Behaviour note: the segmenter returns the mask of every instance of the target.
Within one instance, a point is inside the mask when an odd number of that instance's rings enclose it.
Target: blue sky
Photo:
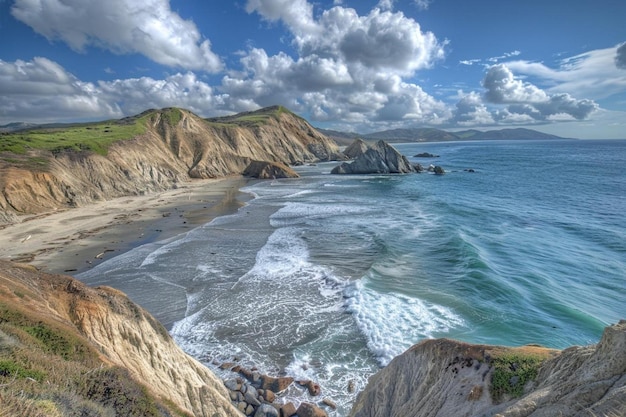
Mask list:
[[[276,104],[283,104],[317,126],[363,133],[402,127],[435,127],[447,129],[527,127],[568,137],[587,138],[626,138],[626,2],[622,0],[519,1],[461,0],[239,0],[234,2],[197,0],[0,0],[0,125],[16,121],[37,122],[102,120],[136,114],[148,108],[185,107],[204,117],[224,115]]]

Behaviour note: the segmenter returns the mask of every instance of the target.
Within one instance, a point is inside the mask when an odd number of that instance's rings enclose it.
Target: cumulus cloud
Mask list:
[[[282,21],[291,32],[300,56],[317,55],[372,69],[386,68],[409,75],[420,69],[428,68],[444,56],[444,44],[439,42],[432,32],[422,32],[420,25],[415,20],[408,18],[401,12],[382,11],[375,7],[368,15],[360,16],[354,9],[337,6],[323,12],[317,21],[313,16],[313,6],[305,0],[249,0],[247,4],[247,12],[258,12],[263,18],[273,21]]]
[[[43,122],[48,121],[68,121],[116,118],[139,113],[148,108],[159,108],[173,106],[183,107],[203,115],[210,108],[216,112],[225,111],[225,98],[191,72],[174,74],[162,80],[157,80],[147,77],[93,83],[83,82],[67,71],[57,63],[45,58],[38,57],[30,61],[0,62],[0,122],[23,121]]]
[[[615,58],[615,64],[617,68],[622,69],[626,69],[626,43],[624,43],[617,47]]]
[[[158,63],[172,67],[216,72],[222,69],[222,61],[212,50],[209,40],[203,40],[194,22],[186,20],[171,10],[168,0],[148,0],[139,2],[131,0],[90,1],[76,0],[16,0],[11,11],[14,17],[32,27],[35,31],[51,40],[60,40],[66,43],[74,50],[82,51],[89,45],[100,47],[119,54],[130,53],[139,53]]]
[[[426,93],[417,85],[406,80],[419,71],[430,67],[444,56],[445,43],[439,42],[433,33],[422,31],[420,25],[400,12],[392,12],[393,1],[383,1],[366,15],[359,15],[355,9],[340,6],[335,2],[335,7],[317,12],[312,4],[304,0],[247,0],[246,11],[260,15],[265,21],[282,23],[290,33],[295,54],[291,55],[283,52],[270,56],[262,49],[250,48],[240,60],[242,70],[229,72],[224,78],[220,90],[228,99],[229,103],[246,98],[261,106],[279,102],[309,114],[313,121],[349,120],[355,123],[368,123],[375,121],[415,120],[422,123],[439,122],[446,114],[446,106]]]
[[[92,117],[118,117],[122,115],[120,108],[102,97],[99,93],[97,86],[91,83],[82,82],[66,71],[58,64],[46,58],[38,57],[29,62],[18,60],[12,63],[0,60],[0,120],[8,121],[52,121],[65,120],[69,117],[73,120]]]
[[[489,102],[496,104],[508,104],[507,112],[527,116],[535,120],[544,120],[557,115],[568,115],[574,119],[581,120],[586,118],[594,111],[598,109],[598,105],[594,101],[586,99],[575,99],[566,93],[550,94],[530,83],[515,78],[511,70],[504,63],[490,67],[483,81],[483,85],[486,90],[485,97]]]
[[[519,79],[515,79],[510,69],[506,65],[501,64],[490,67],[483,81],[483,85],[486,89],[485,97],[489,101],[496,104],[517,103],[527,102],[536,103],[547,101],[548,97],[544,91],[529,83],[525,83]]]
[[[483,102],[479,93],[473,92],[466,94],[459,92],[460,98],[456,105],[453,122],[461,126],[471,126],[490,125],[495,123],[494,119],[491,113]]]

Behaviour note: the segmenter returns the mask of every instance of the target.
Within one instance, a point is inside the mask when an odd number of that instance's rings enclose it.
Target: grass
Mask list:
[[[242,113],[236,115],[214,118],[205,119],[210,125],[219,126],[230,126],[234,125],[238,126],[253,127],[261,126],[265,124],[271,119],[278,119],[282,113],[286,113],[293,114],[286,108],[282,106],[272,106],[255,111]]]
[[[169,125],[173,127],[177,125],[180,121],[182,118],[182,113],[180,109],[176,108],[166,108],[168,109],[163,109],[161,112],[163,118]]]
[[[0,292],[0,417],[11,416],[37,417],[44,416],[79,416],[94,415],[106,417],[122,416],[189,417],[171,402],[164,401],[151,394],[147,387],[135,381],[126,369],[103,362],[95,346],[81,336],[75,328],[28,309],[1,299],[8,295]],[[18,290],[26,298],[30,298],[24,291]]]
[[[497,403],[507,396],[514,397],[519,397],[523,394],[525,385],[530,381],[534,381],[536,379],[540,365],[544,362],[547,356],[533,354],[517,353],[504,353],[492,359],[492,365],[494,368],[491,383],[491,396]]]
[[[134,119],[134,123],[122,123],[115,121],[70,125],[62,127],[39,129],[0,134],[0,153],[7,152],[19,155],[25,154],[30,150],[43,150],[55,153],[66,151],[91,151],[105,156],[110,145],[118,141],[132,138],[146,132],[146,116]],[[19,158],[4,157],[5,162],[21,162]],[[46,163],[41,160],[27,162],[36,165]]]

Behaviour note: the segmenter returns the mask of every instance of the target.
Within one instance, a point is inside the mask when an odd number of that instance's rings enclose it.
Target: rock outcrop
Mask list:
[[[102,388],[84,389],[83,395],[87,399],[99,398],[106,407],[113,407],[118,401],[135,402],[132,397],[146,391],[163,403],[161,407],[170,405],[186,415],[211,417],[215,415],[233,417],[242,415],[231,405],[228,393],[221,380],[199,362],[187,355],[176,345],[163,326],[144,310],[130,301],[123,293],[108,287],[92,288],[68,276],[46,274],[26,266],[0,261],[0,342],[16,337],[9,335],[10,328],[22,340],[21,334],[32,333],[43,345],[45,352],[57,352],[67,360],[79,358],[72,370],[87,361],[88,374],[99,372],[105,375],[125,373],[129,376],[115,384],[100,380],[94,381]],[[88,383],[68,379],[66,390],[76,390],[66,395],[74,395],[73,404],[68,405],[61,399],[55,404],[55,397],[43,396],[47,403],[48,415],[65,415],[51,413],[50,408],[81,406],[78,393]],[[108,398],[120,384],[125,386],[124,398]],[[49,371],[45,378],[63,378],[62,370],[57,370],[53,376]],[[35,367],[39,356],[31,356],[29,368]],[[51,368],[63,369],[64,363],[62,358],[58,364],[51,363]],[[17,358],[26,355],[27,348],[17,346],[22,353],[12,357]],[[7,343],[0,343],[0,353],[6,352]],[[46,375],[45,371],[30,371],[32,375]],[[35,386],[30,398],[37,398]],[[18,370],[20,365],[18,360],[12,367]],[[87,374],[74,379],[88,378]],[[49,389],[42,383],[41,389]],[[148,415],[172,415],[158,413]],[[7,375],[0,371],[0,377]],[[0,403],[0,411],[4,412]]]
[[[365,153],[369,147],[367,143],[361,139],[355,139],[343,152],[345,156],[351,159],[355,159]]]
[[[242,174],[251,161],[265,161],[287,165],[343,159],[338,147],[332,140],[322,135],[303,119],[281,107],[272,107],[253,112],[222,118],[205,120],[188,111],[179,109],[150,110],[135,117],[114,122],[120,124],[132,124],[139,121],[145,129],[144,133],[114,142],[108,147],[105,155],[90,151],[73,149],[49,151],[34,148],[25,155],[4,153],[0,159],[0,224],[16,221],[16,214],[36,214],[58,209],[85,205],[95,201],[128,195],[136,195],[173,188],[180,182],[195,178],[215,178],[236,174]]]
[[[299,176],[294,170],[281,163],[262,161],[252,161],[244,171],[243,175],[255,178],[262,179],[292,178],[298,178]]]
[[[407,158],[400,153],[393,147],[387,143],[381,140],[369,148],[352,162],[345,162],[333,169],[330,174],[398,174],[415,172],[414,168],[410,163]]]
[[[443,339],[423,341],[396,358],[385,368],[372,377],[364,391],[360,393],[350,413],[351,417],[452,416],[538,417],[559,416],[622,416],[626,414],[626,320],[606,328],[601,340],[596,346],[572,347],[560,352],[533,346],[510,348],[469,344]],[[512,395],[495,396],[494,385],[503,381],[492,381],[495,365],[499,358],[510,358],[509,368],[517,369],[524,357],[543,358],[537,366],[535,377],[519,388],[522,395],[516,398]],[[506,377],[503,384],[520,384],[520,377]]]

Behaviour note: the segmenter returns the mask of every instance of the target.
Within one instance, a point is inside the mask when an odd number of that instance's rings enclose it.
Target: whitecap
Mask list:
[[[422,300],[397,293],[384,293],[378,292],[368,287],[366,277],[351,284],[344,292],[347,311],[353,314],[355,320],[361,332],[367,339],[368,349],[375,355],[382,366],[386,365],[395,357],[420,340],[428,338],[433,338],[448,332],[453,328],[464,326],[464,320],[449,308]]]

